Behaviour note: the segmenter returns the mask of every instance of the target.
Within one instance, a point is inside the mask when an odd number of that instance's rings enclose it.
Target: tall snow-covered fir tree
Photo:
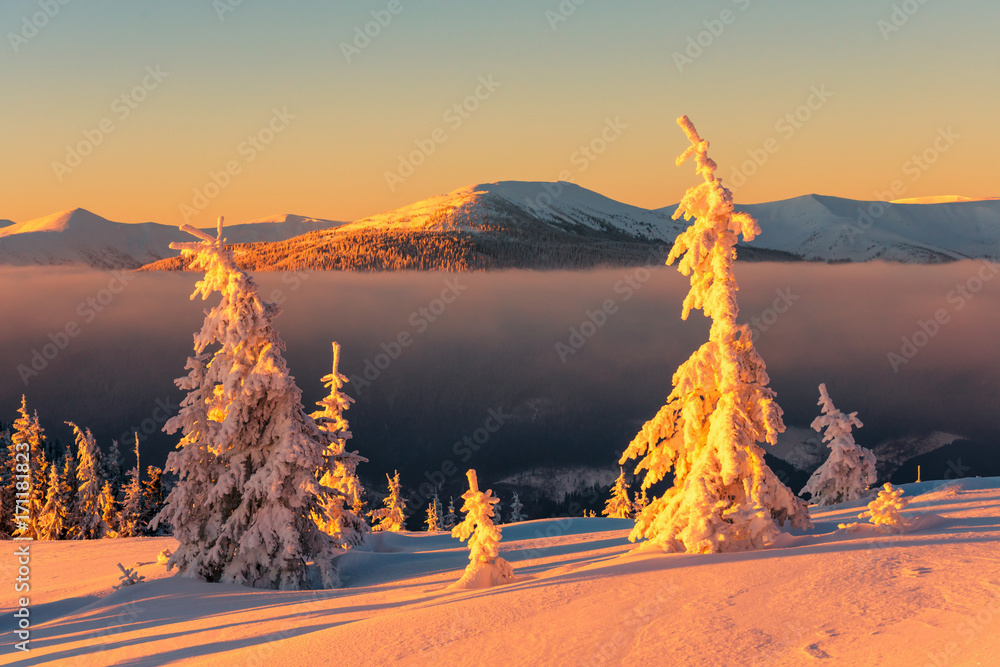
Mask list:
[[[470,551],[468,566],[459,581],[451,586],[458,588],[486,588],[504,583],[513,578],[513,570],[510,564],[499,556],[499,544],[502,538],[501,528],[495,524],[494,507],[498,501],[492,494],[491,490],[483,492],[479,489],[476,471],[471,468],[467,473],[470,488],[461,496],[465,501],[461,510],[465,513],[464,520],[453,528],[452,536],[463,541],[468,540]]]
[[[355,452],[346,451],[346,441],[353,437],[344,414],[354,400],[340,391],[349,378],[339,373],[340,345],[334,341],[332,372],[321,379],[330,391],[327,397],[317,403],[322,409],[311,414],[319,429],[328,442],[324,453],[327,460],[319,483],[324,487],[322,516],[315,517],[319,526],[334,539],[336,545],[343,548],[349,548],[361,545],[369,529],[363,518],[354,513],[354,507],[360,503],[361,486],[356,474],[357,465],[368,460]]]
[[[119,519],[118,531],[121,537],[133,537],[143,535],[145,531],[143,500],[143,494],[140,476],[140,455],[138,434],[135,438],[135,446],[136,466],[127,473],[128,481],[123,488],[123,497]]]
[[[39,539],[44,540],[61,540],[67,536],[67,524],[69,519],[71,490],[60,471],[58,465],[52,464],[50,468],[46,500],[42,510],[39,525],[40,532]]]
[[[16,464],[15,447],[11,440],[9,431],[4,430],[0,432],[0,444],[2,448],[0,452],[0,538],[6,539],[12,537],[15,528],[14,521],[14,516],[17,494],[15,468]]]
[[[509,519],[510,524],[524,521],[523,506],[516,492],[513,492],[510,508]]]
[[[633,505],[628,495],[628,485],[625,480],[624,470],[620,467],[620,474],[611,490],[611,495],[602,514],[610,518],[631,518],[633,510]]]
[[[212,581],[283,590],[335,586],[339,583],[332,563],[336,545],[313,518],[324,515],[325,492],[318,479],[331,470],[324,452],[329,441],[303,409],[300,391],[288,371],[282,352],[284,344],[271,325],[281,308],[263,300],[253,279],[237,268],[222,236],[223,220],[219,218],[217,238],[187,225],[180,228],[198,238],[199,242],[170,244],[191,259],[191,269],[205,271],[191,298],[219,293],[222,300],[208,311],[201,331],[195,335],[194,354],[187,362],[188,375],[176,382],[186,393],[179,413],[167,422],[164,431],[183,433],[177,450],[169,454],[167,465],[179,477],[155,523],[169,522],[179,543],[167,565],[178,568],[182,575]],[[306,566],[313,560],[320,574],[314,578]]]
[[[77,539],[80,531],[78,521],[79,516],[77,510],[77,490],[76,464],[71,447],[67,447],[63,461],[61,476],[68,491],[63,504],[66,510],[66,518],[64,522],[63,539]]]
[[[383,501],[384,507],[369,512],[374,524],[372,530],[379,532],[385,531],[396,532],[405,530],[405,513],[407,502],[401,495],[399,474],[397,470],[392,478],[387,475],[389,494]]]
[[[66,422],[73,428],[77,446],[76,469],[76,479],[77,489],[73,519],[75,530],[74,539],[101,539],[108,533],[109,527],[104,519],[104,506],[102,502],[102,492],[105,486],[104,471],[101,451],[89,429],[82,430],[74,423]]]
[[[674,373],[672,393],[654,418],[647,422],[625,451],[620,462],[638,458],[635,473],[646,470],[641,489],[648,489],[673,471],[675,484],[638,514],[630,540],[647,539],[644,548],[701,553],[756,549],[774,540],[785,520],[802,529],[810,525],[807,505],[778,479],[766,464],[759,442],[774,444],[784,425],[764,364],[754,347],[749,326],[736,324],[738,309],[733,266],[738,235],[750,242],[761,230],[749,214],[734,212],[732,194],[715,175],[717,164],[708,157],[709,142],[703,140],[685,115],[677,121],[692,144],[677,158],[678,166],[692,156],[703,182],[687,190],[673,217],[695,220],[676,240],[666,264],[679,260],[679,271],[690,278],[691,288],[683,303],[682,320],[694,309],[701,309],[712,321],[708,340]]]
[[[830,449],[830,456],[812,475],[799,494],[810,493],[812,502],[820,506],[852,501],[861,497],[876,480],[876,457],[872,451],[855,443],[852,433],[853,427],[863,427],[862,423],[857,417],[857,412],[846,414],[837,409],[829,395],[825,384],[819,385],[820,397],[818,404],[822,409],[822,414],[814,419],[810,427],[820,432],[825,428],[823,439]]]
[[[26,467],[29,473],[30,481],[27,500],[23,503],[27,509],[27,520],[16,524],[14,534],[20,537],[40,539],[40,528],[39,523],[46,498],[49,472],[49,466],[45,453],[45,439],[44,430],[40,424],[37,413],[29,414],[26,403],[26,398],[23,394],[18,419],[14,421],[10,438],[14,449],[23,454],[27,454],[29,461]],[[22,470],[19,465],[21,461],[14,455],[14,471],[19,474]]]

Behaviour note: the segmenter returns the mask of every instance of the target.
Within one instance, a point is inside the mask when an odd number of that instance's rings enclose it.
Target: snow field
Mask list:
[[[991,665],[1000,651],[1000,478],[902,485],[911,501],[902,515],[915,524],[903,535],[837,530],[838,523],[855,521],[870,499],[813,509],[814,530],[781,534],[775,545],[760,551],[704,555],[632,553],[627,537],[632,521],[600,518],[545,519],[504,526],[500,554],[514,565],[515,581],[489,590],[447,591],[468,564],[468,547],[445,533],[374,533],[365,550],[353,550],[339,557],[343,589],[324,591],[265,591],[169,576],[155,561],[160,550],[176,545],[172,537],[41,543],[32,544],[32,651],[15,655],[12,636],[6,634],[0,664],[141,665],[177,664],[232,665],[451,665],[456,664],[561,665],[675,664],[692,665]],[[119,563],[136,568],[148,581],[115,592]],[[6,549],[0,567],[9,574],[15,559]],[[4,598],[5,615],[14,600]]]

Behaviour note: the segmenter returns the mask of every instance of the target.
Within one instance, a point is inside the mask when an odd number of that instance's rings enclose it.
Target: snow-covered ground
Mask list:
[[[763,551],[712,555],[631,554],[626,537],[632,521],[605,519],[550,519],[505,526],[501,554],[515,566],[516,582],[490,590],[456,591],[445,588],[460,577],[467,561],[467,547],[444,533],[378,534],[370,551],[352,551],[341,557],[342,590],[309,592],[259,591],[172,577],[155,560],[161,549],[173,547],[173,538],[142,538],[85,542],[42,542],[31,545],[31,652],[14,652],[12,633],[5,634],[0,664],[135,665],[188,664],[235,665],[448,665],[471,664],[536,665],[997,665],[1000,651],[1000,478],[903,485],[912,502],[903,514],[917,525],[902,536],[838,530],[837,523],[853,520],[863,502],[812,510],[816,528],[807,534],[781,535],[777,544]],[[119,563],[137,566],[146,582],[114,592]],[[8,541],[0,566],[8,582],[15,578],[14,546]],[[3,597],[4,628],[10,630],[12,598]]]

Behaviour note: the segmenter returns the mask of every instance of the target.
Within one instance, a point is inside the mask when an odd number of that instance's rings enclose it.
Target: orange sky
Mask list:
[[[15,28],[0,47],[0,68],[6,89],[0,133],[0,217],[20,221],[80,205],[115,221],[210,224],[219,213],[236,222],[283,212],[342,220],[355,219],[473,183],[501,180],[570,180],[624,202],[652,208],[674,203],[695,176],[672,162],[686,142],[673,119],[686,112],[710,142],[724,179],[743,203],[773,200],[814,192],[869,200],[896,182],[904,197],[953,193],[972,197],[1000,195],[994,160],[1000,149],[996,117],[1000,92],[1000,4],[993,2],[927,3],[903,21],[888,2],[797,3],[778,7],[741,0],[709,2],[678,8],[654,2],[580,4],[570,16],[559,15],[557,2],[472,3],[403,1],[397,14],[386,14],[387,1],[342,8],[315,1],[286,6],[247,2],[220,17],[210,3],[191,8],[122,0],[95,5],[71,3],[33,33],[22,22],[39,9],[34,2],[11,1],[0,7],[0,24]]]

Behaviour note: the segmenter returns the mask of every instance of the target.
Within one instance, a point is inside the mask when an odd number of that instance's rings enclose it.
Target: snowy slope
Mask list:
[[[859,201],[813,194],[775,202],[737,206],[738,210],[746,211],[758,219],[763,233],[748,246],[788,252],[808,260],[861,262],[876,259],[912,263],[930,263],[966,258],[1000,259],[1000,200],[984,200],[921,204],[903,204]],[[660,211],[671,212],[677,207],[666,207]]]
[[[584,235],[591,234],[618,236],[635,239],[671,242],[685,226],[670,219],[668,215],[622,203],[568,182],[537,182],[506,181],[464,187],[443,195],[432,197],[398,209],[359,220],[344,227],[345,232],[364,228],[433,231],[489,231],[490,226],[508,223],[540,223],[556,229]]]
[[[103,269],[132,268],[175,254],[169,247],[170,242],[186,240],[186,235],[175,227],[151,222],[134,224],[112,222],[82,208],[78,208],[0,228],[0,264],[17,265],[51,265],[84,264]],[[291,215],[285,215],[227,227],[225,236],[233,242],[276,241],[340,224],[336,222]]]
[[[31,548],[32,653],[12,654],[12,634],[5,635],[1,664],[157,665],[178,662],[195,665],[481,665],[813,665],[994,665],[1000,652],[1000,478],[904,485],[907,496],[915,498],[903,516],[918,522],[911,532],[895,535],[837,530],[837,523],[855,520],[859,503],[814,510],[815,529],[806,534],[780,536],[778,543],[763,551],[710,555],[629,554],[628,519],[550,519],[505,526],[501,554],[515,565],[516,582],[486,591],[447,591],[466,565],[467,549],[444,533],[379,534],[371,551],[352,551],[342,557],[343,590],[310,592],[261,591],[170,577],[155,562],[156,553],[174,542],[169,538],[34,543]],[[145,582],[113,593],[117,563],[138,564]],[[0,555],[0,570],[13,572],[13,548]],[[10,618],[12,599],[7,596],[1,613]]]

